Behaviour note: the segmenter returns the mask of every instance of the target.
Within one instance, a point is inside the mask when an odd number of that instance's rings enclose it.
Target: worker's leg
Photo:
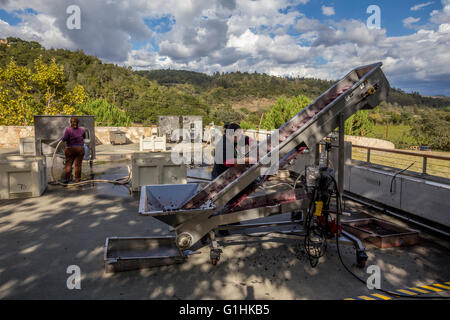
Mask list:
[[[82,147],[74,147],[75,151],[75,182],[79,182],[81,180],[82,162],[84,155],[84,148]]]
[[[70,179],[71,174],[72,170],[72,165],[74,160],[74,156],[72,150],[74,148],[66,148],[65,151],[65,179],[67,183]]]

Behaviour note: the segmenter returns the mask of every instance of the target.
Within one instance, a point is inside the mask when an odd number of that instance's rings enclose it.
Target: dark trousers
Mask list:
[[[81,178],[82,162],[84,155],[84,148],[82,147],[69,147],[65,149],[66,164],[65,165],[65,180],[69,180],[71,175],[73,162],[74,164],[75,162],[75,182],[79,182]]]

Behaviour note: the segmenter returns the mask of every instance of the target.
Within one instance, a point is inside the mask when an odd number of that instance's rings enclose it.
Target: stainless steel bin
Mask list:
[[[185,262],[186,258],[183,252],[176,246],[175,237],[169,236],[160,236],[158,237],[110,237],[106,239],[104,258],[105,262],[105,271],[109,273],[132,270],[175,264]]]

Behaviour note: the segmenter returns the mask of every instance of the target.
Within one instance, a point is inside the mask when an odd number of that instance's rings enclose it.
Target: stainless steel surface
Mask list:
[[[178,248],[175,242],[175,237],[167,236],[165,237],[111,237],[106,239],[104,255],[105,267],[105,272],[114,272],[123,271],[181,263],[185,261],[186,257],[182,251]]]
[[[280,144],[263,157],[259,161],[244,172],[235,169],[235,175],[226,172],[218,177],[185,204],[186,208],[192,208],[211,199],[218,208],[224,205],[261,175],[260,169],[264,167],[263,162],[267,163],[272,155],[278,152],[280,160],[276,162],[277,166],[285,160],[300,144],[304,143],[308,146],[314,146],[324,137],[339,126],[339,117],[342,113],[344,120],[360,109],[373,108],[386,99],[389,91],[389,84],[381,69],[381,63],[375,64],[355,69],[324,93],[309,106],[303,110],[279,129]],[[271,146],[272,136],[258,146],[264,150],[264,146]],[[370,89],[376,88],[375,93]]]
[[[172,161],[171,152],[134,152],[131,156],[131,168],[132,174],[131,181],[132,191],[138,191],[143,186],[147,185],[168,184],[185,184],[187,181],[187,167],[183,164],[176,164]]]

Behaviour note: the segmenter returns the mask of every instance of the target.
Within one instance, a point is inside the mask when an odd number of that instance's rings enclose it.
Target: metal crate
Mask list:
[[[110,143],[113,145],[119,145],[126,144],[127,142],[127,140],[126,133],[122,131],[116,130],[118,131],[110,131],[109,133]]]
[[[172,162],[170,152],[160,152],[156,153],[142,152],[136,152],[132,154],[131,162],[132,164],[132,190],[137,191],[141,189],[139,188],[146,185],[165,184],[183,184],[187,183],[187,167],[183,164],[178,165]]]

